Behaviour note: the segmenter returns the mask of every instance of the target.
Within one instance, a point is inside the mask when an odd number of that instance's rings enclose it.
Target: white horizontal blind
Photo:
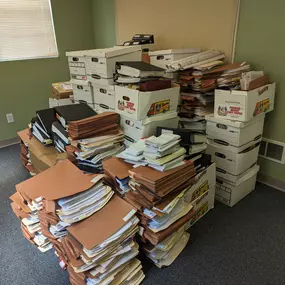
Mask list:
[[[46,57],[54,57],[58,55],[56,40],[54,30],[50,0],[0,0],[0,61],[5,61],[23,59]]]

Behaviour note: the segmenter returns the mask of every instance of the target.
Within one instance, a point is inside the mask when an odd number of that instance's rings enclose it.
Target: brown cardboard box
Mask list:
[[[70,95],[73,95],[73,89],[69,89],[67,90],[62,86],[65,85],[70,85],[70,82],[60,82],[56,83],[52,83],[52,86],[51,97],[56,99],[60,99],[69,98]]]
[[[30,141],[29,143],[29,147],[31,163],[33,164],[37,172],[41,172],[47,169],[56,164],[59,160],[63,160],[68,158],[68,154],[66,153],[58,153],[54,147],[46,147],[40,143],[37,139],[33,137]]]

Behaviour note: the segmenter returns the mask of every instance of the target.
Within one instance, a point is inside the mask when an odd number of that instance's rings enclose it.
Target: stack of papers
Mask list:
[[[146,141],[142,139],[137,142],[132,144],[125,150],[117,155],[118,158],[122,158],[123,159],[128,163],[136,165],[146,165],[146,162],[144,156],[144,151],[146,147],[145,142]]]
[[[135,257],[139,254],[138,247],[134,239],[135,235],[138,231],[138,224],[139,220],[135,215],[136,211],[134,208],[119,197],[114,197],[103,209],[80,223],[75,224],[68,228],[68,234],[62,241],[67,260],[69,261],[68,270],[71,284],[81,284],[85,280],[87,284],[140,284],[144,278],[140,261]]]
[[[53,245],[48,239],[47,237],[43,235],[42,230],[38,216],[38,209],[34,205],[30,204],[26,205],[26,201],[21,194],[17,190],[17,192],[13,194],[10,198],[12,201],[11,206],[14,213],[18,218],[21,222],[21,227],[24,237],[35,246],[42,252],[45,252],[51,249]]]
[[[160,268],[165,267],[171,265],[178,256],[186,246],[189,240],[190,236],[186,231],[190,223],[188,222],[167,238],[155,246],[151,245],[148,245],[143,248],[145,252],[147,257],[153,261],[156,266]]]
[[[166,171],[185,164],[184,160],[184,156],[186,151],[182,146],[181,148],[179,143],[181,139],[179,135],[171,134],[172,133],[167,133],[161,135],[158,137],[153,136],[145,140],[146,147],[143,154],[149,166],[157,170],[162,171]]]
[[[87,139],[82,139],[77,141],[73,141],[71,146],[67,147],[68,152],[74,154],[77,160],[78,167],[84,171],[91,173],[102,173],[102,162],[103,160],[114,156],[124,150],[123,139],[124,141],[124,135],[122,131],[118,131],[116,134],[94,137]]]
[[[27,219],[22,220],[23,225],[26,226],[30,233],[42,233],[52,244],[57,244],[57,240],[63,237],[67,234],[66,228],[72,224],[83,220],[92,215],[104,207],[112,197],[114,193],[110,187],[103,184],[103,175],[88,175],[84,174],[68,160],[66,160],[58,164],[32,178],[21,183],[16,186],[17,191],[33,211]]]

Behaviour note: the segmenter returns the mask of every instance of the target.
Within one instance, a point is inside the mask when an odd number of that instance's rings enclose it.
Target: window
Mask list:
[[[39,58],[54,57],[58,56],[58,52],[54,29],[50,0],[0,0],[0,61],[8,61],[26,59]]]

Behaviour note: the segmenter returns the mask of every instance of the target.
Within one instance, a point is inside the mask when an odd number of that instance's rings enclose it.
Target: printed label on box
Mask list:
[[[198,189],[194,191],[192,195],[191,202],[195,200],[199,197],[205,193],[209,190],[209,187],[208,180],[204,182]],[[203,198],[206,196],[201,197]]]
[[[218,109],[217,111],[218,115],[222,116],[226,116],[230,115],[231,116],[238,117],[242,116],[244,111],[243,108],[235,106],[231,106],[219,105]]]
[[[135,104],[132,102],[123,100],[119,100],[118,102],[118,106],[117,106],[120,111],[126,111],[132,114],[133,113],[136,111]]]
[[[159,114],[166,112],[170,110],[170,100],[168,99],[169,100],[165,100],[153,103],[150,108],[147,114],[147,116],[151,116]]]
[[[268,111],[269,109],[269,98],[268,98],[266,99],[265,99],[256,103],[256,105],[253,115],[254,117],[262,113],[264,113]]]
[[[193,224],[201,217],[206,213],[207,213],[208,209],[208,201],[204,203],[196,212],[194,216],[191,221],[191,225]]]

